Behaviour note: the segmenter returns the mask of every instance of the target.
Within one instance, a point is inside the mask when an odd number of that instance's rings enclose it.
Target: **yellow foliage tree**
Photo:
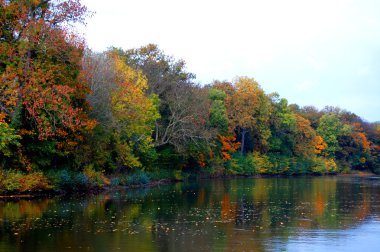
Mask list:
[[[141,167],[141,163],[134,153],[134,151],[137,147],[139,152],[144,152],[153,147],[151,135],[154,128],[154,123],[159,117],[157,106],[158,104],[158,98],[155,96],[148,97],[144,94],[148,87],[146,77],[139,71],[137,71],[126,65],[122,58],[116,54],[112,53],[110,55],[114,61],[115,71],[115,81],[116,87],[111,94],[111,100],[114,124],[115,128],[114,136],[117,144],[116,148],[118,152],[121,163],[126,166],[134,168]]]
[[[99,162],[101,166],[106,162],[113,162],[112,165],[122,166],[132,168],[142,167],[140,157],[153,154],[153,141],[151,136],[155,126],[155,122],[159,117],[158,106],[159,100],[157,96],[153,94],[149,96],[146,94],[148,87],[147,80],[140,70],[138,71],[127,65],[124,58],[115,51],[110,51],[105,53],[99,54],[88,53],[84,60],[84,71],[92,93],[87,98],[92,106],[91,117],[95,118],[98,122],[98,128],[99,132],[97,136],[102,144],[98,143],[99,151],[95,151],[99,157]],[[116,154],[111,157],[104,157],[97,153],[110,153],[110,149]]]

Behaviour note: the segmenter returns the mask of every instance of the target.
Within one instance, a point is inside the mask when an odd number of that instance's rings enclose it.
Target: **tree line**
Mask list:
[[[238,77],[231,81],[215,81],[211,84],[201,85],[196,82],[194,74],[187,71],[185,61],[176,59],[166,54],[153,44],[133,49],[112,48],[100,53],[93,52],[86,48],[85,41],[76,34],[73,28],[74,23],[83,23],[89,12],[78,0],[0,0],[0,165],[2,170],[13,169],[27,172],[65,169],[80,171],[88,168],[108,173],[138,171],[185,171],[189,174],[284,174],[348,172],[353,169],[380,172],[380,123],[368,123],[355,114],[336,107],[326,107],[320,110],[312,106],[301,107],[295,104],[290,104],[277,93],[266,93],[255,79],[247,77]]]

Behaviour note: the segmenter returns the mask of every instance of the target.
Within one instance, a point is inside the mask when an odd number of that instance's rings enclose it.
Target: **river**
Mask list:
[[[28,200],[0,200],[0,251],[169,251],[367,251],[379,251],[380,243],[380,179],[363,177],[297,177],[293,178],[243,178],[224,180],[206,180],[168,185],[152,188],[114,192],[92,196],[75,196]]]

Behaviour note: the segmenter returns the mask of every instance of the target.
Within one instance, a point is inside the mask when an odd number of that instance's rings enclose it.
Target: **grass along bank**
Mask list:
[[[223,165],[222,163],[214,163],[213,166],[203,167],[186,167],[181,170],[167,169],[159,169],[147,171],[139,170],[107,174],[101,171],[97,171],[93,167],[89,166],[80,171],[75,171],[68,169],[26,172],[14,170],[0,170],[0,195],[8,197],[16,195],[21,196],[28,196],[54,194],[63,194],[77,192],[99,192],[110,189],[117,188],[134,188],[154,186],[175,181],[180,181],[192,178],[206,178],[244,176],[255,176],[260,175],[269,176],[318,175],[350,174],[362,176],[363,171],[347,169],[347,167],[341,165],[337,165],[334,160],[321,158],[311,159],[302,159],[293,157],[279,156],[263,156],[253,153],[250,155],[236,155],[229,161]]]
[[[163,171],[159,172],[150,172],[138,171],[131,173],[115,174],[107,175],[100,171],[96,171],[91,168],[86,168],[80,172],[68,170],[51,170],[44,172],[40,171],[27,173],[15,170],[0,171],[0,198],[9,197],[32,197],[36,195],[51,195],[64,194],[78,192],[100,192],[107,189],[114,188],[133,188],[153,186],[174,181],[178,181],[183,179],[182,175],[178,172]]]

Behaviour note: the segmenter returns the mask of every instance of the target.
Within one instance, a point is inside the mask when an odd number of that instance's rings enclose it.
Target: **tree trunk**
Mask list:
[[[158,129],[158,124],[156,120],[155,125],[155,143],[158,143],[159,134]]]
[[[242,133],[241,133],[242,135],[241,148],[240,147],[241,155],[245,154],[244,153],[245,138],[245,134],[247,133],[247,130],[246,129],[242,129]]]

